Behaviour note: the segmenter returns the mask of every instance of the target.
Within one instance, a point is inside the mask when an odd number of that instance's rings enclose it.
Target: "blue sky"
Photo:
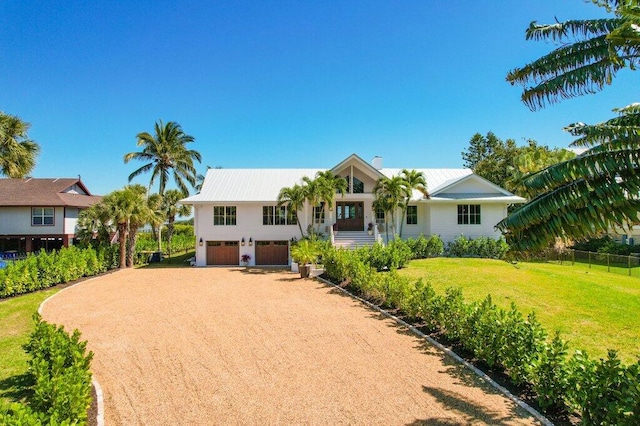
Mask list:
[[[30,137],[42,146],[34,177],[73,177],[79,174],[93,193],[104,194],[127,185],[127,176],[143,163],[123,164],[123,154],[137,150],[136,133],[152,130],[156,120],[176,121],[197,141],[189,146],[202,153],[201,173],[207,165],[227,168],[258,167],[331,167],[354,152],[366,160],[382,155],[385,167],[432,168],[462,168],[461,155],[473,133],[493,131],[498,137],[524,143],[529,137],[549,146],[566,147],[572,138],[561,128],[576,121],[596,123],[614,116],[610,110],[639,100],[631,71],[623,71],[605,92],[564,102],[533,113],[520,102],[521,89],[505,82],[507,71],[530,62],[555,47],[550,43],[525,41],[524,32],[529,23],[604,16],[604,10],[580,0],[470,1],[449,2],[433,1],[153,1],[4,1],[0,3],[0,109],[31,123]],[[133,180],[148,185],[149,174]]]

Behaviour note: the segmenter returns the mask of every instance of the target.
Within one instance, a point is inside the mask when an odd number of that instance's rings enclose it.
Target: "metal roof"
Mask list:
[[[301,183],[303,177],[314,178],[317,172],[327,169],[208,169],[201,192],[181,201],[186,204],[208,203],[253,202],[275,202],[280,191],[284,187],[290,187],[297,183]],[[427,189],[430,193],[437,192],[439,188],[444,188],[472,174],[470,169],[414,169],[424,173],[427,183]],[[379,171],[386,176],[392,177],[401,173],[402,169],[386,168]],[[412,198],[416,200],[423,199],[422,193],[415,191]]]

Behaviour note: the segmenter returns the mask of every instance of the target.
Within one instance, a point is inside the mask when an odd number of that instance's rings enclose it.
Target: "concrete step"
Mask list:
[[[370,246],[375,244],[375,237],[372,235],[368,235],[368,232],[346,231],[340,231],[334,237],[334,246],[338,247],[342,247],[348,249],[354,249],[358,247],[366,246]]]

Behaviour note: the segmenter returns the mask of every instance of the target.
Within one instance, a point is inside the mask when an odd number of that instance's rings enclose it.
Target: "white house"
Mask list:
[[[72,244],[75,237],[77,223],[80,211],[100,201],[102,197],[92,195],[79,178],[27,178],[25,179],[0,179],[0,251],[27,252],[56,249]]]
[[[193,205],[196,240],[196,265],[239,265],[242,254],[249,254],[252,265],[286,265],[290,263],[289,248],[291,241],[301,238],[299,226],[284,206],[277,207],[277,197],[281,189],[302,182],[302,177],[314,178],[317,172],[327,169],[209,169],[200,193],[182,200],[183,204]],[[426,198],[417,190],[413,194],[403,226],[403,238],[437,234],[446,242],[462,234],[472,238],[482,236],[498,238],[501,234],[493,227],[507,215],[507,208],[510,204],[521,203],[525,200],[474,174],[469,169],[415,169],[424,173],[430,198]],[[308,203],[298,213],[301,229],[306,230],[309,225],[334,238],[334,223],[337,230],[337,238],[346,233],[367,235],[368,224],[385,222],[383,213],[374,211],[372,205],[374,199],[373,188],[379,178],[384,176],[391,177],[400,173],[401,169],[382,169],[382,158],[376,157],[370,165],[354,154],[330,169],[335,175],[344,177],[350,185],[344,197],[337,193],[335,204],[312,216],[313,209]],[[398,213],[395,220],[402,220]]]

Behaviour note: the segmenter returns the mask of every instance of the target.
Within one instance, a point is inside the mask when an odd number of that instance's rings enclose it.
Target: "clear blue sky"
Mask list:
[[[127,176],[143,163],[123,164],[123,154],[138,150],[135,134],[152,130],[156,120],[176,121],[197,141],[190,146],[203,154],[200,172],[211,167],[331,167],[354,152],[366,160],[382,155],[385,167],[462,167],[461,155],[473,133],[493,131],[498,137],[523,143],[528,137],[550,146],[566,147],[572,138],[561,129],[576,120],[594,124],[614,116],[610,110],[639,100],[634,72],[625,71],[602,93],[569,101],[532,113],[520,101],[521,88],[507,84],[505,74],[553,49],[553,44],[524,40],[524,32],[529,23],[604,16],[604,10],[580,0],[468,1],[173,1],[5,1],[0,2],[0,109],[31,123],[30,137],[42,146],[34,177],[73,177],[79,174],[93,193],[104,194],[127,185]],[[148,185],[149,174],[133,181]]]

